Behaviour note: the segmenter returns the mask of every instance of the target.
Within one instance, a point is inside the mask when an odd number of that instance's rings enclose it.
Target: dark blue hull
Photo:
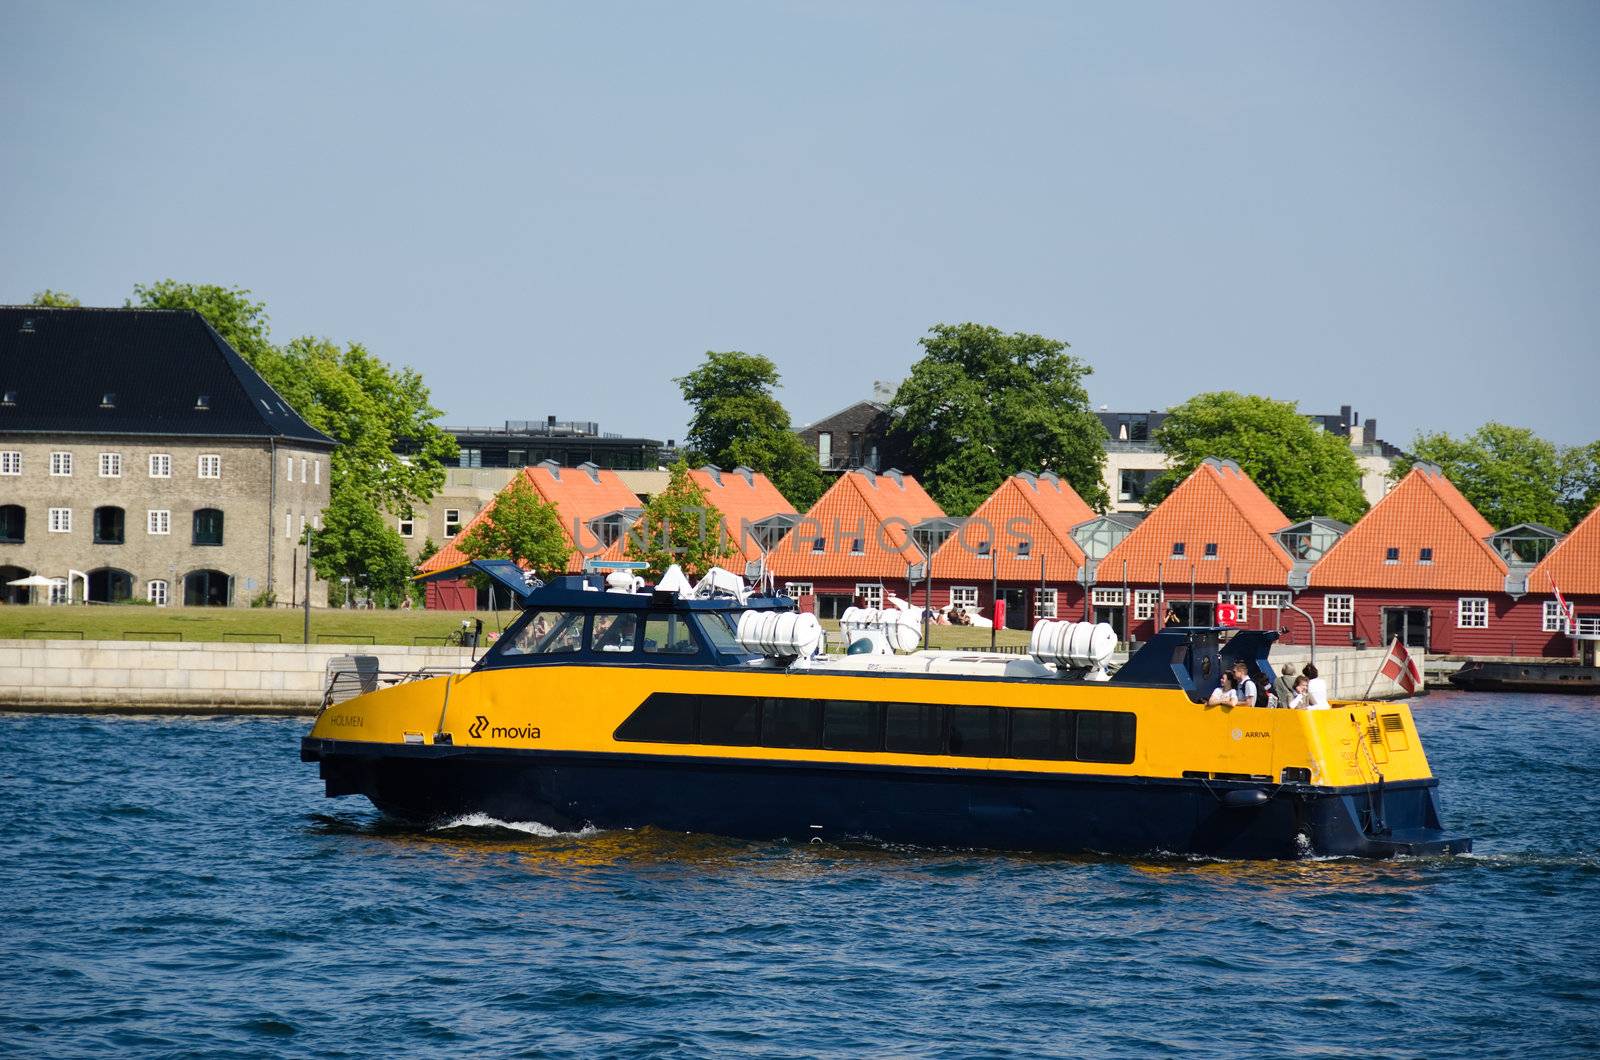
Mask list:
[[[750,839],[827,840],[866,838],[917,845],[1075,853],[1200,855],[1235,858],[1279,858],[1318,855],[1382,856],[1466,852],[1471,840],[1446,835],[1440,828],[1435,780],[1387,785],[1383,790],[1339,790],[1302,785],[781,762],[645,755],[491,751],[428,745],[385,746],[306,738],[301,757],[320,762],[328,796],[365,795],[385,814],[426,823],[479,812],[506,821],[535,821],[557,829],[646,827]]]

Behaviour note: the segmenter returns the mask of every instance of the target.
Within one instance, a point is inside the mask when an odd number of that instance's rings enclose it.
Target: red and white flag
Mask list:
[[[1565,631],[1570,632],[1575,624],[1575,617],[1572,606],[1566,601],[1558,586],[1552,581],[1552,588],[1563,619]]]
[[[1422,674],[1418,663],[1398,637],[1391,644],[1389,651],[1379,671],[1381,675],[1391,680],[1405,692],[1414,694],[1422,685]]]

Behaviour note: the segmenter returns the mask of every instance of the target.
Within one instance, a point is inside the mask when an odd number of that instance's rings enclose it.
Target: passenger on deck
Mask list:
[[[1294,678],[1293,685],[1293,694],[1288,705],[1290,709],[1309,709],[1310,699],[1307,688],[1309,680],[1302,674]]]
[[[1255,681],[1250,676],[1248,664],[1241,658],[1234,662],[1232,669],[1232,675],[1236,691],[1237,703],[1254,706],[1257,702],[1258,687]]]
[[[1208,705],[1234,705],[1238,702],[1234,680],[1231,672],[1223,671],[1220,676],[1218,687],[1211,694],[1208,700]]]
[[[1307,680],[1307,686],[1308,702],[1305,709],[1327,709],[1331,707],[1328,696],[1326,682],[1319,676],[1318,671],[1314,664],[1309,663],[1302,669],[1302,674]]]

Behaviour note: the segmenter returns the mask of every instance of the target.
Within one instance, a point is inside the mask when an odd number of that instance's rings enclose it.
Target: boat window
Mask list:
[[[1135,732],[1136,717],[1133,713],[1105,711],[1079,711],[1078,715],[1076,756],[1078,760],[1091,762],[1128,763],[1134,761]]]
[[[1078,712],[1027,708],[1020,708],[1012,710],[1012,727],[1010,747],[1010,757],[1052,760],[1072,760],[1076,753],[1076,717]]]
[[[608,652],[632,652],[635,646],[638,621],[637,614],[625,613],[597,613],[591,620],[590,644],[593,651]]]
[[[937,754],[943,750],[944,707],[928,704],[892,703],[885,706],[885,750],[896,753]]]
[[[875,751],[881,749],[880,723],[881,709],[879,704],[862,701],[830,701],[823,704],[823,747],[836,750]]]
[[[670,693],[653,693],[615,732],[615,739],[627,741],[670,743],[695,743],[697,695]]]
[[[976,706],[951,706],[949,710],[949,730],[948,745],[950,754],[978,757],[1004,756],[1006,752],[1006,710],[1002,708]]]
[[[698,652],[698,645],[687,616],[674,614],[651,614],[646,618],[642,646],[642,650],[647,653],[692,655]]]
[[[761,700],[754,696],[700,696],[699,732],[702,743],[738,746],[752,746],[760,743]]]
[[[726,654],[749,654],[739,643],[735,635],[734,625],[738,616],[732,612],[711,612],[702,614],[701,628],[716,651]]]
[[[504,656],[540,655],[577,652],[581,649],[584,617],[583,612],[539,611],[529,615],[524,623],[502,639],[497,655]]]
[[[815,748],[821,746],[821,714],[818,702],[810,699],[792,699],[770,698],[763,701],[762,714],[762,745],[770,747],[791,748]]]

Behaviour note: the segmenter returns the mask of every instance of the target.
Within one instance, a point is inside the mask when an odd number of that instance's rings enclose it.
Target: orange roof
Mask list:
[[[1310,583],[1316,587],[1341,588],[1503,591],[1508,567],[1487,541],[1495,530],[1449,480],[1436,470],[1418,465],[1384,497],[1311,568]],[[1432,562],[1419,562],[1422,548],[1432,549]],[[1389,548],[1399,549],[1397,562],[1386,561]]]
[[[1099,562],[1097,579],[1106,583],[1122,581],[1125,561],[1127,581],[1142,583],[1186,584],[1191,581],[1206,586],[1242,585],[1285,586],[1293,561],[1274,535],[1290,521],[1235,463],[1207,459]],[[1177,543],[1183,544],[1183,556],[1175,556]],[[1207,558],[1213,544],[1214,558]]]
[[[1077,576],[1085,555],[1070,533],[1072,527],[1095,518],[1095,514],[1067,483],[1048,473],[1042,476],[1016,475],[1007,479],[980,505],[959,533],[953,535],[936,551],[931,565],[936,579],[973,578],[1038,581],[1042,558],[1047,576],[1057,581]],[[979,545],[988,542],[995,551],[993,556],[978,554]],[[1026,553],[1018,555],[1018,544],[1031,538]]]
[[[1528,582],[1529,593],[1550,593],[1557,587],[1565,595],[1600,595],[1600,506],[1592,511],[1552,549],[1530,574]]]
[[[589,520],[612,511],[640,506],[637,496],[625,486],[615,471],[590,467],[554,468],[546,463],[522,469],[521,478],[530,484],[543,499],[557,507],[563,532],[570,545],[576,525],[580,530],[582,543],[592,546],[595,542],[585,528]],[[454,538],[418,568],[423,574],[461,565],[469,560],[457,545],[471,529],[491,514],[496,502],[492,499]],[[564,570],[569,573],[582,572],[584,556],[574,549]],[[516,483],[514,477],[495,499]]]
[[[692,481],[705,494],[707,503],[722,514],[722,535],[734,548],[729,560],[755,561],[761,557],[760,547],[754,536],[753,524],[777,514],[795,514],[795,509],[764,475],[742,467],[729,472],[705,467],[689,471]],[[625,532],[601,555],[606,559],[628,559],[628,537]]]
[[[777,545],[769,556],[769,570],[781,577],[821,578],[825,577],[904,578],[909,565],[924,559],[910,537],[907,527],[945,514],[913,477],[893,470],[877,474],[862,469],[845,473]],[[814,541],[820,537],[825,543],[825,552],[814,551]]]

